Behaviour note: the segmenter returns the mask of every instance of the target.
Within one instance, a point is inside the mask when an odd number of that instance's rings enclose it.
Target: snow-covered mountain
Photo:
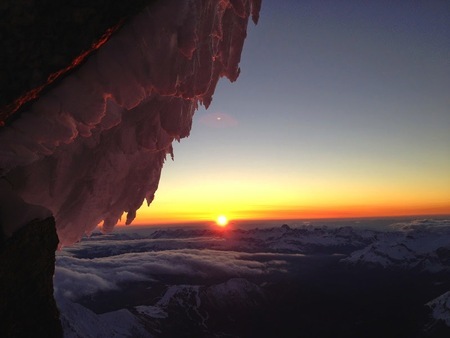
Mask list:
[[[153,337],[145,328],[142,322],[132,313],[126,309],[122,309],[102,314],[97,314],[85,307],[81,305],[66,299],[57,299],[59,308],[61,313],[60,317],[64,330],[64,338],[99,338],[122,337]]]
[[[95,236],[82,241],[78,246],[66,248],[67,252],[79,258],[107,257],[132,252],[143,252],[159,250],[194,249],[207,249],[246,252],[274,252],[312,254],[321,252],[330,253],[349,253],[366,246],[376,239],[377,232],[372,230],[359,230],[349,227],[330,228],[326,227],[303,226],[292,228],[285,224],[280,227],[266,228],[220,230],[212,229],[174,229],[158,230],[150,233],[137,231],[136,232],[111,234],[100,236],[94,233]]]
[[[426,304],[427,306],[431,308],[432,312],[432,316],[437,320],[441,320],[445,322],[447,326],[449,326],[450,328],[450,290],[442,295],[431,301]]]
[[[392,268],[413,269],[435,273],[443,271],[450,272],[450,221],[417,220],[408,224],[393,224],[392,231],[378,234],[369,245],[359,250],[355,251],[342,261],[347,263],[380,266],[386,268]]]
[[[184,321],[195,322],[201,336],[214,336],[214,332],[210,331],[211,321],[214,326],[214,317],[232,309],[235,315],[244,309],[250,310],[255,308],[266,300],[262,288],[242,278],[234,278],[222,283],[213,285],[208,287],[196,285],[173,285],[169,287],[158,301],[151,305],[143,305],[97,314],[85,307],[69,300],[58,298],[59,305],[66,338],[141,337],[152,337],[161,335],[161,327],[176,327],[173,321]]]
[[[136,232],[111,234],[107,237],[95,236],[75,247],[66,250],[77,258],[109,257],[126,253],[184,249],[208,249],[225,251],[294,253],[305,254],[332,253],[349,255],[342,260],[343,263],[378,266],[386,268],[392,267],[433,272],[450,271],[450,220],[417,220],[409,223],[394,224],[389,231],[379,231],[363,229],[348,226],[339,228],[306,226],[290,227],[286,224],[280,227],[243,230],[237,229],[226,231],[210,229],[168,229],[142,233]]]
[[[67,337],[154,337],[183,337],[186,330],[196,337],[233,337],[246,336],[262,318],[289,318],[297,309],[295,302],[299,302],[303,318],[316,308],[317,301],[310,294],[321,294],[321,302],[328,302],[331,307],[336,301],[349,302],[332,292],[348,292],[346,284],[361,290],[362,302],[372,302],[371,295],[363,289],[369,282],[377,293],[375,297],[386,301],[378,306],[382,312],[388,305],[398,309],[392,316],[414,305],[416,309],[415,319],[426,322],[420,315],[428,310],[435,321],[450,329],[450,303],[448,291],[450,287],[450,220],[417,220],[394,224],[387,230],[377,230],[346,226],[341,227],[301,225],[237,229],[190,228],[142,229],[133,228],[106,235],[94,235],[75,246],[58,253],[55,277],[55,296],[60,307]],[[399,303],[396,294],[415,295],[412,305]],[[342,320],[347,320],[346,314],[359,315],[353,312],[359,306],[367,306],[357,303],[342,311]],[[399,276],[408,284],[408,289],[400,282],[391,291],[392,279]],[[407,316],[401,318],[403,326],[412,325]],[[287,306],[293,307],[291,312],[278,314]],[[371,322],[362,316],[361,320],[369,328]],[[277,303],[277,311],[272,309],[273,302]],[[330,331],[334,324],[327,324]],[[310,325],[315,326],[313,317]],[[295,326],[295,320],[288,325]],[[98,307],[99,299],[103,305]]]

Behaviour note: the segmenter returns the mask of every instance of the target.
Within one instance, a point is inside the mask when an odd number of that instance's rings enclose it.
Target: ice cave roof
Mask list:
[[[85,58],[78,59],[80,55],[87,56],[93,51],[92,46],[108,37],[110,28],[117,28],[130,17],[142,10],[148,4],[157,0],[136,0],[124,1],[102,0],[76,1],[44,0],[35,1],[23,0],[2,0],[0,4],[0,39],[2,48],[0,50],[0,125],[4,124],[16,112],[20,112],[23,105],[33,100],[39,92],[47,88],[49,77],[53,80],[59,79],[68,72],[62,72],[71,65],[75,60],[80,61]],[[76,62],[77,67],[80,62]]]

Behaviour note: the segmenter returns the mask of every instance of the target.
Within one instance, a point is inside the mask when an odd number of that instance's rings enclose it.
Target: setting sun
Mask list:
[[[228,224],[228,220],[225,215],[220,215],[219,217],[218,215],[216,222],[218,226],[224,227]]]

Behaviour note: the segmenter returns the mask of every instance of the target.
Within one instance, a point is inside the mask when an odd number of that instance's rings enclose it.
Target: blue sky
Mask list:
[[[450,210],[450,2],[444,1],[266,1],[262,5],[260,21],[256,27],[251,22],[241,61],[241,74],[236,83],[221,79],[209,110],[200,109],[196,114],[190,137],[175,145],[175,161],[167,161],[153,208],[156,213],[159,205],[184,198],[201,204],[205,198],[228,204],[234,193],[238,196],[254,189],[255,197],[253,201],[250,195],[239,202],[242,206],[279,209],[307,208],[338,208],[349,207],[380,208],[385,204],[414,208]],[[223,116],[217,123],[203,123],[208,116]],[[203,198],[189,195],[196,187],[202,187]],[[222,192],[228,196],[227,202],[219,198]]]

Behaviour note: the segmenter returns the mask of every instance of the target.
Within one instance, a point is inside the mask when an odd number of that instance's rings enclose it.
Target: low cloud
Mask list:
[[[121,283],[154,280],[159,275],[177,275],[202,277],[206,278],[220,276],[235,277],[267,274],[275,272],[286,272],[288,263],[283,259],[286,255],[271,254],[260,261],[262,254],[253,254],[230,251],[223,251],[204,249],[181,249],[179,250],[172,250],[124,254],[115,256],[90,259],[78,258],[67,256],[58,256],[55,274],[55,295],[67,297],[72,300],[101,291],[119,289]]]

